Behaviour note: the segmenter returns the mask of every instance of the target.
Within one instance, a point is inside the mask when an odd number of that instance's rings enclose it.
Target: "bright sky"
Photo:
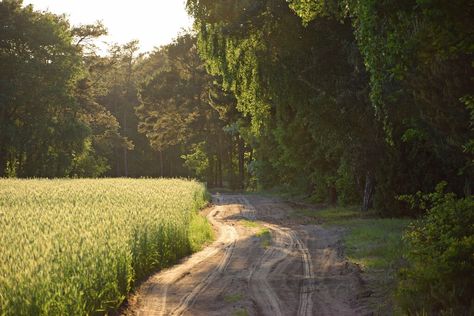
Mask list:
[[[93,23],[98,20],[101,20],[107,28],[109,33],[108,37],[101,38],[102,40],[122,44],[137,38],[140,42],[141,52],[150,51],[156,46],[157,47],[171,42],[183,28],[188,28],[192,26],[192,21],[185,11],[185,0],[136,0],[132,1],[128,0],[24,0],[24,5],[32,4],[36,10],[46,10],[58,14],[66,14],[73,25]]]

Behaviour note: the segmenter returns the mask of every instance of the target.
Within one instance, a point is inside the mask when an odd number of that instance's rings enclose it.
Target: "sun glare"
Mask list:
[[[140,47],[142,52],[149,51],[156,47],[169,43],[176,37],[181,30],[191,27],[192,23],[192,19],[185,13],[185,0],[137,0],[132,2],[128,1],[100,0],[28,0],[23,2],[25,5],[32,4],[36,10],[46,10],[58,14],[66,14],[74,25],[92,23],[100,19],[108,29],[109,35],[100,40],[109,42],[123,44],[129,41],[136,39],[140,40]]]

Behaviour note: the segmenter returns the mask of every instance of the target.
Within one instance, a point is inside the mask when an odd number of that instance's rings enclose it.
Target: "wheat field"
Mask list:
[[[182,257],[199,248],[201,244],[213,238],[209,224],[195,211],[206,204],[206,190],[199,182],[183,180],[122,179],[20,180],[0,179],[0,315],[73,315],[104,314],[117,309],[137,282],[156,270],[170,265]]]

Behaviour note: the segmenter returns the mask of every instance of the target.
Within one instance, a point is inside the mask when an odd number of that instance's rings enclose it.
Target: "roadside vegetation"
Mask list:
[[[404,247],[402,239],[404,232],[412,220],[405,218],[380,218],[372,213],[363,213],[352,208],[337,207],[339,208],[327,208],[319,210],[307,209],[296,210],[292,215],[294,217],[305,217],[309,223],[313,222],[319,224],[329,227],[340,226],[346,229],[344,236],[345,252],[349,259],[353,262],[358,264],[363,270],[378,269],[390,269],[399,264],[404,252]]]
[[[243,299],[243,295],[239,293],[234,293],[236,294],[231,294],[224,297],[224,301],[227,303],[235,303]]]
[[[245,227],[250,228],[256,231],[254,235],[260,239],[260,245],[264,248],[268,248],[271,244],[271,234],[269,229],[265,227],[261,224],[259,222],[246,219],[244,219],[239,221],[239,223]]]
[[[402,314],[407,310],[422,315],[433,315],[441,312],[446,315],[472,315],[473,297],[474,293],[470,276],[474,274],[474,260],[472,256],[474,244],[474,202],[472,197],[458,199],[454,194],[444,193],[445,184],[440,184],[434,193],[400,197],[411,204],[420,206],[427,210],[427,216],[417,220],[406,218],[380,218],[375,212],[363,212],[353,207],[332,207],[320,209],[302,208],[294,211],[291,217],[303,219],[308,223],[322,224],[327,227],[341,227],[345,229],[344,236],[345,254],[350,261],[358,265],[367,275],[375,295],[382,298],[374,309],[383,314],[395,312]]]
[[[175,180],[158,180],[104,179],[100,180],[0,180],[0,296],[0,315],[71,315],[104,314],[117,309],[134,286],[152,272],[175,263],[181,258],[197,250],[212,238],[212,231],[207,221],[196,212],[207,203],[205,187],[195,181]]]
[[[426,216],[411,224],[404,237],[407,245],[406,257],[409,263],[402,271],[397,294],[401,305],[406,309],[419,314],[468,315],[474,315],[474,287],[472,281],[474,274],[474,197],[458,198],[455,194],[443,192],[447,183],[440,183],[434,193],[428,194],[419,193],[414,196],[402,197],[410,203],[427,210]]]
[[[374,296],[379,297],[377,301],[369,304],[374,310],[381,314],[390,313],[396,309],[395,296],[399,271],[405,264],[404,256],[407,246],[403,240],[404,233],[412,220],[407,218],[380,218],[374,213],[364,213],[354,207],[327,207],[320,209],[304,208],[295,210],[291,216],[302,219],[308,223],[320,224],[328,228],[343,228],[344,253],[349,261],[359,266],[363,272],[367,281],[370,282],[369,289]]]
[[[123,45],[109,45],[108,54],[103,57],[93,43],[108,31],[103,24],[72,26],[67,17],[39,11],[16,0],[0,1],[0,108],[0,177],[193,177],[211,186],[242,190],[266,190],[278,187],[322,205],[357,205],[356,209],[321,211],[327,222],[352,224],[346,239],[349,256],[369,269],[386,266],[402,250],[405,266],[399,278],[397,294],[402,311],[407,314],[445,314],[466,315],[474,313],[474,282],[466,282],[472,274],[474,246],[473,235],[474,131],[474,40],[472,31],[474,8],[469,0],[405,0],[323,0],[186,0],[187,11],[194,18],[194,30],[147,54],[139,54],[136,40]],[[93,295],[111,303],[103,307],[93,303],[81,303],[85,310],[116,305],[121,295],[130,283],[125,276],[119,285],[110,285]],[[408,228],[398,252],[392,252],[406,217],[419,220]],[[47,306],[41,295],[29,298],[32,306],[62,310],[53,296]],[[210,236],[205,233],[178,251],[178,255],[198,246]],[[145,266],[174,260],[155,257],[143,260]],[[53,204],[21,216],[42,219],[35,212],[53,209]],[[134,274],[142,275],[141,259],[133,262]],[[206,224],[198,221],[190,226],[198,230]],[[41,266],[40,259],[33,258],[31,264]],[[381,238],[379,233],[388,231],[388,236]],[[34,193],[27,201],[33,206]],[[25,290],[18,297],[31,295]]]

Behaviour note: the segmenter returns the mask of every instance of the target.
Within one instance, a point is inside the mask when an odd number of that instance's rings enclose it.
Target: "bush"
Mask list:
[[[398,291],[401,307],[409,314],[450,315],[472,315],[474,310],[474,200],[472,196],[464,198],[458,198],[452,193],[444,194],[443,190],[447,183],[443,183],[437,186],[436,192],[428,195],[423,195],[419,193],[415,196],[402,198],[412,204],[428,210],[425,217],[411,225],[404,238],[407,243],[408,251],[406,256],[408,260],[408,267],[402,270]]]

